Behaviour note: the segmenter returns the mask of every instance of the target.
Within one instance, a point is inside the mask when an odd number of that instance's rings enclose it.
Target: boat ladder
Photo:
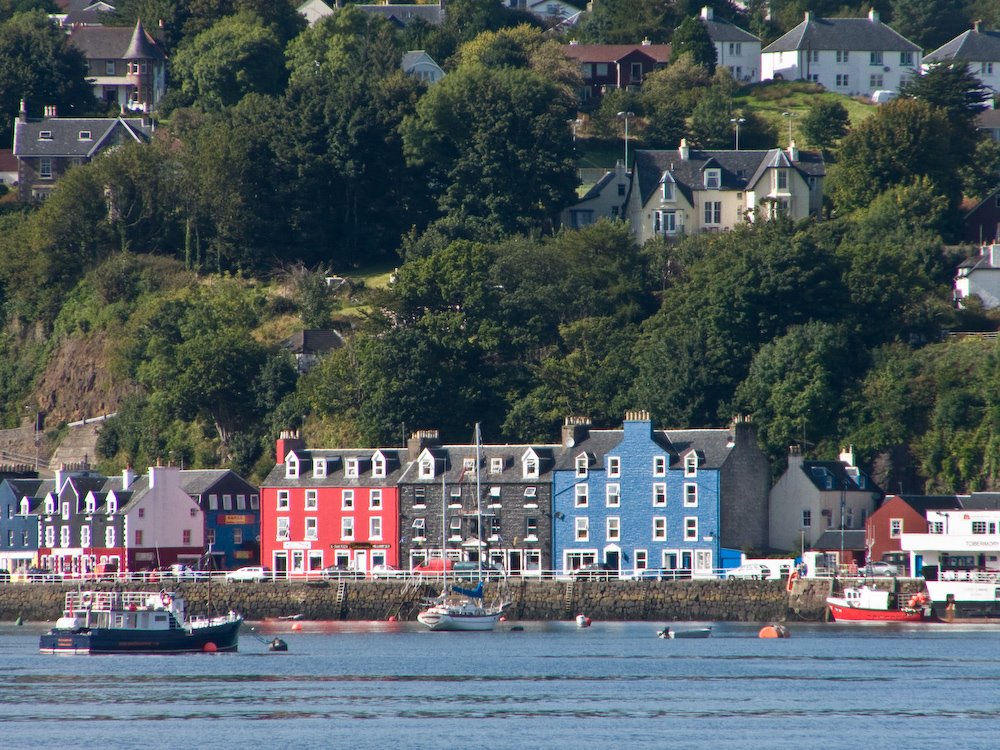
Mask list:
[[[575,581],[571,579],[566,585],[564,597],[564,613],[566,617],[572,617],[574,608],[574,585]]]
[[[407,616],[414,609],[414,599],[418,598],[423,589],[423,585],[413,580],[407,582],[400,588],[400,599],[393,604],[387,614],[387,619],[394,616],[399,619],[403,618],[403,610],[406,610]]]

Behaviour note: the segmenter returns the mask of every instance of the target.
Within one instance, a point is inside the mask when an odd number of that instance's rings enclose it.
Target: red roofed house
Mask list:
[[[653,44],[645,40],[639,45],[578,44],[573,42],[563,48],[566,55],[580,64],[585,86],[580,94],[584,101],[593,98],[599,98],[607,89],[637,89],[650,73],[669,64],[672,47],[668,44]]]

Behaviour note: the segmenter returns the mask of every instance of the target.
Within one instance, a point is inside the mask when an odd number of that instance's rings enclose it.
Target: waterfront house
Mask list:
[[[954,281],[954,297],[961,307],[967,299],[974,296],[978,298],[984,308],[990,309],[1000,306],[1000,244],[993,243],[981,249],[980,253],[961,262],[958,267]]]
[[[259,489],[231,470],[219,469],[203,469],[199,470],[180,470],[181,487],[200,506],[204,520],[204,553],[211,556],[211,568],[215,570],[229,570],[244,566],[259,564],[260,546],[260,516]]]
[[[742,82],[760,82],[760,63],[762,46],[760,38],[726,20],[715,17],[713,9],[706,6],[701,9],[700,19],[716,49],[716,65],[727,68],[735,80]]]
[[[181,478],[181,471],[178,467],[150,466],[146,474],[138,477],[127,486],[131,495],[123,505],[119,505],[118,510],[124,517],[124,532],[126,551],[126,571],[142,571],[180,563],[196,567],[205,552],[205,525],[204,514],[198,503],[183,488]],[[130,478],[127,471],[122,474],[124,479]]]
[[[1000,496],[996,493],[975,493],[960,498],[961,508],[928,509],[926,513],[926,532],[903,532],[899,539],[901,550],[909,555],[911,568],[931,580],[942,578],[955,577],[956,573],[976,571],[1000,574]]]
[[[568,418],[563,428],[562,445],[553,474],[553,565],[562,574],[593,564],[602,564],[621,576],[636,575],[646,568],[663,568],[679,576],[710,577],[721,568],[739,565],[740,550],[761,549],[766,542],[769,471],[767,459],[757,444],[755,430],[749,420],[737,419],[729,429],[655,430],[648,412],[627,412],[621,429],[592,429],[586,418]]]
[[[869,96],[876,91],[898,91],[904,81],[916,74],[920,62],[921,48],[880,21],[878,12],[872,8],[867,18],[819,18],[807,10],[804,21],[761,51],[761,79],[804,80],[821,84],[828,91],[849,95]]]
[[[403,450],[393,448],[307,449],[295,433],[284,431],[276,443],[276,464],[261,486],[261,561],[278,575],[301,576],[319,573],[325,568],[336,564],[365,574],[375,566],[399,566],[399,510],[397,482],[402,470]]]
[[[685,138],[677,150],[637,150],[625,207],[625,214],[640,244],[656,237],[675,239],[685,234],[726,231],[746,222],[783,215],[798,220],[818,213],[822,205],[825,164],[821,154],[809,151],[800,151],[793,142],[787,150],[703,150],[690,148]]]
[[[903,552],[900,541],[904,533],[927,534],[927,522],[926,513],[931,510],[941,510],[958,509],[962,507],[960,498],[954,495],[934,496],[910,495],[888,495],[878,509],[871,514],[865,525],[867,558],[873,561],[883,560],[896,564],[901,572],[906,572],[910,561],[909,555]],[[919,571],[910,573],[920,575]]]
[[[54,490],[55,484],[53,480],[28,477],[8,477],[0,481],[0,568],[13,573],[23,573],[31,566],[36,565],[39,546],[39,517],[44,497]]]
[[[546,445],[442,445],[435,429],[415,432],[408,441],[407,466],[399,480],[401,529],[401,560],[405,567],[412,568],[428,559],[445,557],[456,561],[483,562],[499,566],[512,574],[537,576],[551,568],[551,488],[556,446]]]
[[[853,448],[843,451],[837,461],[805,460],[798,446],[791,446],[787,468],[770,491],[770,545],[773,549],[787,551],[815,548],[822,534],[831,530],[863,530],[867,521],[885,494],[866,473],[856,465]]]

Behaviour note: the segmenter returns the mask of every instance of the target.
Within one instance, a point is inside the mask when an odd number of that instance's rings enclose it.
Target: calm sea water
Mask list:
[[[791,640],[759,640],[757,625],[717,623],[711,639],[666,641],[655,638],[657,623],[599,623],[582,630],[569,623],[524,623],[524,632],[431,633],[411,624],[365,623],[303,623],[302,632],[291,632],[290,623],[257,623],[256,635],[243,631],[240,653],[184,656],[47,656],[36,653],[41,626],[0,626],[0,748],[274,747],[279,748],[685,748],[994,748],[1000,745],[1000,629],[996,626],[793,625]],[[289,644],[289,653],[268,653],[263,641],[279,633]]]

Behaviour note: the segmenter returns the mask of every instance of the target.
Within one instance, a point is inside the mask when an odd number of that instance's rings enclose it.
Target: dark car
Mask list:
[[[0,583],[9,583],[11,580],[11,576],[9,570],[5,569],[0,569]]]
[[[57,575],[49,569],[36,567],[32,567],[27,570],[26,576],[26,580],[30,582],[55,582],[57,579]]]
[[[610,580],[619,576],[619,570],[605,563],[595,563],[583,566],[573,572],[572,576],[576,579],[587,580]]]
[[[456,580],[478,581],[478,580],[491,581],[499,580],[505,577],[505,571],[496,565],[485,563],[480,564],[475,562],[456,562],[453,567],[453,575]]]
[[[321,575],[323,579],[332,580],[356,580],[365,578],[365,573],[350,568],[342,564],[330,566],[322,570]]]

